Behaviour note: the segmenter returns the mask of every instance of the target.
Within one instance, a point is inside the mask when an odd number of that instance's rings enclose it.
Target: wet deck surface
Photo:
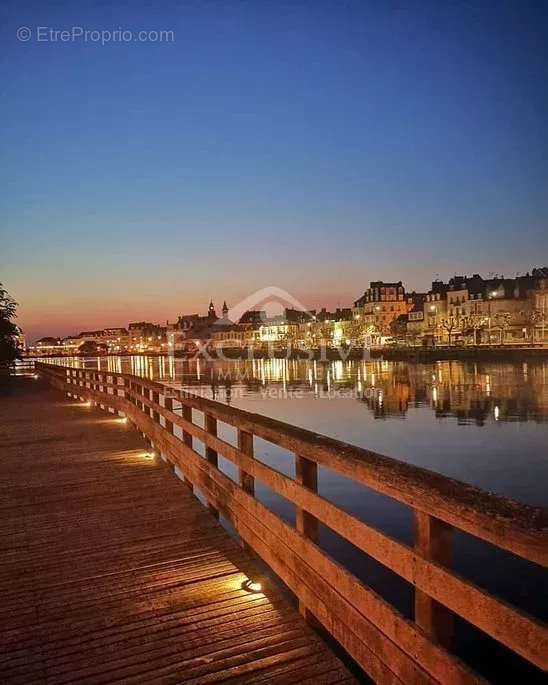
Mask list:
[[[250,557],[164,464],[145,458],[146,445],[137,433],[96,408],[86,407],[31,378],[0,379],[0,683],[115,683],[354,683],[338,659],[275,588],[269,587],[268,596],[248,593],[240,587],[250,572]]]

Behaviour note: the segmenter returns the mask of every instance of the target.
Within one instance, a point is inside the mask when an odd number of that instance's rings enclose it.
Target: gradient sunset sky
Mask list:
[[[403,280],[408,289],[424,290],[437,274],[446,279],[455,273],[496,272],[509,276],[548,263],[548,2],[446,2],[218,0],[179,2],[32,2],[3,0],[0,10],[0,80],[2,92],[0,280],[20,303],[19,321],[30,340],[45,334],[60,335],[142,319],[164,323],[182,313],[205,312],[209,298],[232,305],[258,288],[272,285],[285,289],[310,307],[348,305],[375,279]],[[77,25],[89,30],[173,30],[174,43],[86,43],[36,42],[36,27],[70,29]],[[32,29],[31,41],[20,42],[15,33],[21,25]]]

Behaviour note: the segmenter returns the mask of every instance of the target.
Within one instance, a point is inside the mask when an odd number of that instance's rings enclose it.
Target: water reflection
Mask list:
[[[523,421],[545,422],[548,417],[548,363],[479,363],[456,361],[443,361],[427,364],[375,360],[363,361],[335,361],[326,363],[279,359],[242,360],[206,362],[202,360],[189,361],[165,357],[130,356],[64,360],[72,365],[118,372],[122,371],[164,382],[173,382],[193,390],[199,387],[200,391],[220,401],[243,399],[256,395],[263,399],[323,398],[356,400],[377,419],[402,419],[407,417],[410,409],[429,408],[437,419],[454,418],[460,425],[473,424],[481,426],[488,422]]]

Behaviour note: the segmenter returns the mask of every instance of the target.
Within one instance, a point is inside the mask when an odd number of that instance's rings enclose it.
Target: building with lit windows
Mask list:
[[[366,329],[370,329],[369,337],[371,344],[381,344],[384,337],[390,336],[390,324],[402,314],[407,314],[409,307],[405,293],[405,289],[401,281],[395,282],[371,281],[369,287],[360,298],[355,301],[352,312],[355,319],[361,321]]]

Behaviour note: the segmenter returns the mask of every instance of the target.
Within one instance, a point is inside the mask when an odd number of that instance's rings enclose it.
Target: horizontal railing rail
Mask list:
[[[459,616],[540,669],[548,670],[548,629],[544,623],[511,606],[451,570],[453,530],[459,530],[542,566],[548,567],[548,511],[504,498],[415,466],[271,419],[235,408],[148,379],[128,374],[36,363],[36,369],[60,389],[126,415],[168,461],[178,467],[188,487],[200,489],[215,516],[220,512],[231,521],[240,538],[271,568],[298,597],[302,614],[311,613],[377,683],[477,683],[483,680],[450,652],[453,615]],[[414,546],[406,545],[352,515],[318,494],[318,465],[411,507],[415,519]],[[412,622],[317,546],[318,527],[321,523],[412,585],[415,590],[415,614]],[[254,457],[255,436],[295,454],[295,478],[291,478]],[[295,527],[284,521],[253,496],[257,480],[296,506]],[[238,468],[238,483],[230,478],[217,467],[219,454]],[[218,436],[219,421],[237,430],[237,447]],[[204,414],[203,427],[193,422],[192,409]],[[205,457],[194,449],[194,439],[203,444]],[[174,433],[175,426],[181,429],[181,439]]]

